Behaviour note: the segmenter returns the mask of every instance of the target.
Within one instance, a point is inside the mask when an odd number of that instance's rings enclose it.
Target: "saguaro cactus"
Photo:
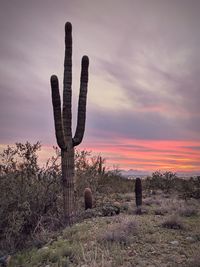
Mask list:
[[[71,99],[72,91],[71,87],[72,83],[72,26],[70,22],[65,23],[65,50],[64,69],[63,92],[63,102],[62,113],[61,110],[61,104],[58,79],[56,75],[51,75],[51,84],[52,98],[54,117],[55,131],[56,135],[57,143],[61,150],[62,181],[63,189],[63,198],[64,218],[67,225],[71,225],[75,215],[74,204],[74,147],[80,144],[83,138],[85,128],[86,110],[88,75],[89,59],[86,55],[82,57],[81,72],[79,101],[78,106],[78,110],[77,125],[74,137],[72,137],[72,122]]]
[[[103,160],[101,156],[98,156],[98,173],[99,175],[103,175],[105,171],[105,167],[103,167],[104,161],[106,160]]]
[[[136,178],[135,185],[135,191],[136,205],[137,209],[136,212],[137,214],[141,214],[142,198],[142,185],[141,180],[140,178]]]
[[[92,202],[93,204],[92,197],[92,193],[90,188],[85,188],[84,193],[84,198],[85,206],[85,210],[90,209],[92,209]]]

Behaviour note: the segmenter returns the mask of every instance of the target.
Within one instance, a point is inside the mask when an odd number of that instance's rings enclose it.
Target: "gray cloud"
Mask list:
[[[89,120],[91,124],[99,134],[101,137],[102,131],[106,136],[106,132],[110,133],[114,136],[126,137],[136,139],[151,139],[151,140],[155,139],[162,140],[166,139],[168,140],[179,139],[183,140],[188,138],[188,133],[181,130],[183,129],[179,127],[176,120],[163,120],[163,117],[156,113],[148,113],[143,114],[139,112],[135,112],[131,114],[130,112],[115,112],[109,113],[105,111],[94,110],[88,114]]]
[[[152,0],[146,1],[118,1],[92,1],[88,0],[82,1],[60,1],[46,0],[38,2],[21,0],[17,2],[13,0],[8,1],[3,0],[0,12],[0,28],[1,32],[0,47],[0,108],[1,142],[10,142],[25,139],[35,139],[50,143],[55,142],[49,81],[51,73],[57,73],[62,84],[64,23],[68,20],[72,21],[75,30],[73,34],[74,44],[74,70],[80,69],[80,59],[83,54],[89,54],[91,63],[90,73],[100,77],[110,79],[119,85],[129,101],[132,102],[133,106],[137,105],[137,110],[133,112],[122,111],[109,113],[101,110],[94,109],[95,103],[88,107],[87,124],[86,132],[91,139],[100,132],[102,138],[113,138],[119,135],[126,137],[142,139],[199,139],[200,121],[199,99],[200,95],[199,84],[200,59],[199,52],[199,15],[200,1],[176,0],[172,2]],[[155,83],[162,83],[163,91],[148,91],[145,86],[137,84],[138,71],[148,71],[148,80],[154,87]],[[149,108],[160,105],[170,112],[174,111],[174,116],[170,118],[166,114],[153,111],[139,112],[139,108]],[[74,98],[73,106],[74,112],[78,101]],[[79,81],[79,73],[74,75],[75,80]],[[75,81],[75,95],[79,89]],[[74,125],[76,118],[76,113],[74,117]]]

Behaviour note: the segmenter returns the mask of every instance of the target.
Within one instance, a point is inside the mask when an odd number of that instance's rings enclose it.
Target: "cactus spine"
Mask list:
[[[141,180],[140,178],[136,178],[135,185],[135,191],[136,205],[137,209],[136,212],[137,214],[141,214],[142,198],[142,185]]]
[[[85,210],[90,209],[92,209],[92,202],[93,204],[92,197],[92,193],[90,188],[85,188],[84,193],[85,208]]]
[[[64,69],[63,92],[63,102],[62,113],[61,110],[61,104],[58,79],[56,75],[51,75],[51,82],[52,100],[54,116],[55,131],[56,135],[57,143],[61,150],[62,181],[63,191],[63,198],[64,220],[67,225],[71,225],[73,222],[75,214],[74,207],[75,202],[74,195],[74,147],[80,144],[83,138],[85,128],[86,110],[87,90],[88,78],[88,74],[89,60],[87,56],[82,57],[81,69],[80,88],[79,101],[78,106],[78,110],[77,125],[74,137],[72,137],[72,122],[71,99],[72,91],[71,87],[72,83],[72,26],[70,22],[65,23],[65,50]]]

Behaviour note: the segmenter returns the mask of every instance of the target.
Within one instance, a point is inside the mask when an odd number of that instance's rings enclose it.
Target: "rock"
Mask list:
[[[175,245],[179,245],[179,241],[175,240],[173,241],[171,241],[170,244]]]
[[[40,251],[43,250],[48,250],[50,248],[46,246],[45,246],[41,248]]]
[[[146,267],[147,266],[147,262],[144,260],[138,260],[137,265],[135,266],[140,267]]]
[[[187,239],[186,240],[191,242],[195,242],[195,239],[193,237],[189,236],[185,238]]]

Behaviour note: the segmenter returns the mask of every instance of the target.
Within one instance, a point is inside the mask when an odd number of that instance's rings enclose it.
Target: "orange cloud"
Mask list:
[[[89,142],[87,139],[78,149],[84,149],[91,151],[95,154],[100,154],[106,158],[106,165],[109,167],[116,165],[121,169],[135,169],[144,171],[167,170],[178,172],[196,172],[200,171],[200,141],[155,140],[139,140],[119,138],[114,138],[110,144],[110,140],[106,140]],[[39,153],[40,164],[44,165],[47,159],[54,154],[54,148],[50,145],[44,145]],[[0,144],[0,150],[2,151],[7,145]]]
[[[186,171],[200,171],[200,141],[193,141],[161,140],[142,140],[126,139],[120,138],[113,141],[112,144],[101,142],[90,144],[85,144],[85,148],[92,151],[96,153],[100,153],[107,158],[108,165],[118,164],[120,168],[127,169],[133,168],[134,169],[150,171],[154,171],[158,169],[163,170],[170,170],[179,172]]]

